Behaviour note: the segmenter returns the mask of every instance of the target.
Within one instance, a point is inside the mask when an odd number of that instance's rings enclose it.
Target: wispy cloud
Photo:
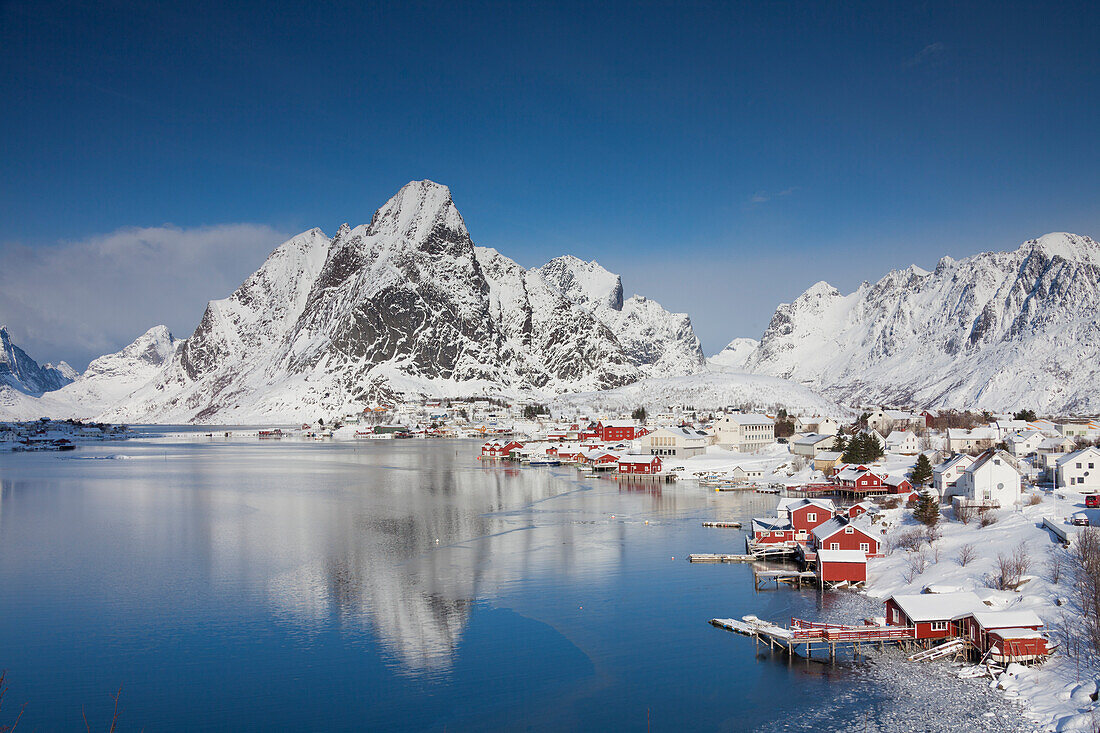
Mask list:
[[[770,201],[774,199],[788,196],[798,190],[797,186],[788,188],[777,192],[770,192],[762,190],[757,192],[750,197],[749,203],[754,204],[761,204]]]
[[[170,226],[123,229],[104,235],[32,248],[16,242],[0,244],[0,320],[11,327],[13,338],[39,361],[66,359],[79,368],[96,356],[117,350],[154,325],[165,324],[178,336],[188,336],[198,322],[207,300],[225,297],[242,282],[287,235],[263,224],[229,224],[187,229]]]
[[[945,60],[946,48],[944,43],[940,42],[935,42],[925,46],[916,54],[905,62],[905,67],[910,68],[921,66],[936,66],[942,64]]]

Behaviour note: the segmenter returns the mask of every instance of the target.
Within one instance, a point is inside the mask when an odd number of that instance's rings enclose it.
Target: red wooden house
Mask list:
[[[978,610],[959,621],[959,635],[965,635],[983,654],[987,652],[999,663],[1028,661],[1047,656],[1049,652],[1048,640],[1038,631],[1045,625],[1034,612],[1025,610]]]
[[[501,443],[497,441],[490,441],[485,443],[481,447],[481,458],[498,458],[501,445]]]
[[[786,511],[794,533],[794,539],[805,542],[809,540],[811,534],[815,528],[832,519],[834,509],[831,501],[827,502],[813,499],[803,499],[800,503],[788,506]]]
[[[850,582],[851,583],[867,581],[867,555],[859,550],[832,550],[824,549],[816,552],[816,570],[819,580],[824,583]]]
[[[631,441],[638,437],[638,428],[632,421],[616,421],[605,423],[599,423],[598,428],[600,432],[600,437],[604,442],[611,443],[625,441]]]
[[[854,519],[866,513],[872,509],[874,505],[867,501],[863,501],[849,507],[843,511],[843,515],[850,519]]]
[[[875,536],[868,523],[850,520],[843,517],[836,517],[812,529],[812,550],[817,551],[822,549],[841,550],[856,550],[864,552],[867,556],[877,556],[880,551],[880,539]]]
[[[892,494],[910,494],[913,490],[912,482],[906,477],[899,475],[887,475],[883,480],[886,486],[887,493]]]
[[[761,544],[779,544],[794,541],[795,533],[788,519],[764,517],[752,519],[752,530],[754,542]]]
[[[869,493],[885,493],[886,487],[884,480],[886,475],[861,466],[847,466],[836,474],[837,483],[842,487],[850,491]]]
[[[661,472],[662,461],[659,456],[639,455],[623,455],[618,460],[618,473],[623,474],[657,474]]]
[[[915,629],[915,639],[939,639],[958,636],[958,624],[957,620],[985,606],[975,593],[967,591],[954,593],[895,595],[886,599],[885,606],[886,624],[896,626],[911,627]]]

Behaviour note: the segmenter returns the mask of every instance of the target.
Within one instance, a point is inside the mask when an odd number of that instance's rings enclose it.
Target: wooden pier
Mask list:
[[[753,572],[755,591],[767,590],[773,581],[776,589],[782,584],[801,589],[804,585],[813,585],[817,583],[817,577],[816,572],[779,569],[767,569],[754,567]]]
[[[820,650],[827,650],[830,660],[835,659],[838,648],[850,648],[858,656],[863,644],[878,645],[881,650],[886,644],[896,644],[909,647],[918,643],[915,628],[898,626],[844,625],[809,622],[792,617],[790,627],[779,626],[750,615],[739,619],[710,619],[713,626],[751,637],[757,642],[767,644],[771,649],[783,652],[793,657],[800,646],[804,647],[806,657],[811,658],[815,647]]]
[[[702,523],[703,527],[723,528],[742,529],[742,523],[734,521],[735,522],[707,521]]]
[[[689,562],[694,563],[722,563],[745,562],[752,562],[758,559],[756,556],[749,554],[732,554],[710,553],[697,553],[688,555]]]

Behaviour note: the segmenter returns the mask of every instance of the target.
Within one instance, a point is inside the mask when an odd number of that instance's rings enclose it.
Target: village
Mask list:
[[[982,415],[868,408],[850,422],[827,416],[794,416],[729,409],[692,420],[646,420],[643,413],[546,425],[538,434],[511,434],[483,442],[478,459],[532,466],[570,466],[581,476],[632,482],[689,482],[705,491],[777,494],[775,513],[741,522],[704,522],[705,526],[744,531],[744,550],[692,554],[690,562],[749,562],[757,589],[814,587],[820,594],[856,590],[875,608],[859,618],[765,621],[744,608],[741,617],[709,619],[714,626],[746,635],[780,655],[831,660],[889,646],[901,649],[910,663],[945,661],[957,677],[984,677],[1010,699],[1025,702],[1031,716],[1051,729],[1070,730],[1093,719],[1097,691],[1096,648],[1088,647],[1098,608],[1090,587],[1099,590],[1100,536],[1100,432],[1100,420],[1089,418],[1039,418],[1027,411],[1011,415]]]

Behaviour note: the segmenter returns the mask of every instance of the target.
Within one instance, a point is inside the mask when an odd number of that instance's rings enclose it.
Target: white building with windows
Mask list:
[[[974,458],[967,454],[958,454],[933,468],[933,487],[942,501],[953,493],[957,482],[963,471],[974,462]]]
[[[1034,454],[1046,439],[1038,430],[1027,430],[1026,431],[1016,432],[1009,435],[1005,438],[1005,442],[1011,454],[1017,458],[1021,458]]]
[[[826,416],[813,416],[809,417],[801,416],[794,419],[794,429],[796,433],[815,433],[825,435],[836,435],[839,431],[840,426],[837,420]]]
[[[975,428],[971,430],[951,428],[947,429],[947,447],[950,452],[983,451],[992,447],[999,439],[996,428]]]
[[[773,419],[763,414],[732,413],[724,415],[715,420],[713,427],[719,446],[743,453],[756,452],[775,442],[775,424]]]
[[[915,434],[909,431],[897,431],[895,430],[887,436],[885,444],[885,451],[891,453],[912,455],[919,452],[919,442]]]
[[[1091,491],[1100,490],[1100,448],[1094,447],[1088,447],[1065,455],[1057,460],[1057,484],[1059,488],[1066,487],[1081,491]]]
[[[704,453],[708,444],[709,435],[702,431],[687,427],[661,427],[640,438],[641,452],[664,457],[687,458]]]
[[[1003,450],[989,450],[978,457],[960,475],[950,496],[954,502],[982,506],[1011,507],[1019,501],[1021,496],[1021,472],[1015,459]]]

